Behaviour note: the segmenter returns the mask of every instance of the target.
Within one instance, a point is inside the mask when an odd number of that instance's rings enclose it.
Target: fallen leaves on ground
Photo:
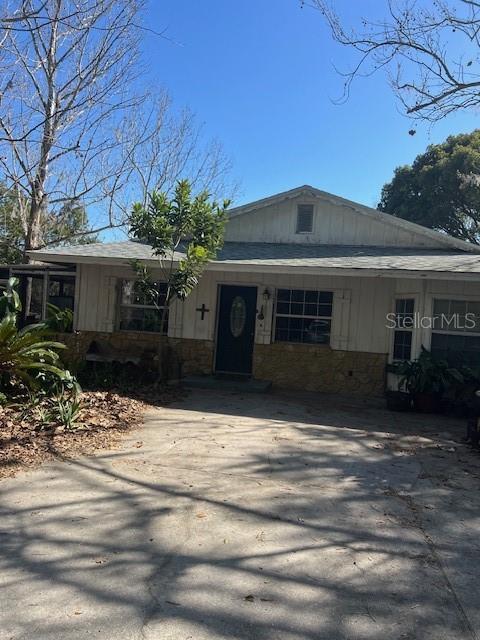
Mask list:
[[[153,405],[160,406],[165,405],[179,397],[182,392],[174,389],[164,389],[138,394],[134,397],[110,391],[85,391],[81,393],[82,405],[77,428],[73,430],[65,430],[55,425],[45,425],[33,419],[31,412],[25,412],[25,405],[19,404],[0,407],[0,478],[13,476],[24,467],[33,467],[57,457],[68,458],[93,453],[100,449],[108,449],[117,446],[123,435],[142,423],[144,411]],[[134,446],[142,446],[139,441]]]

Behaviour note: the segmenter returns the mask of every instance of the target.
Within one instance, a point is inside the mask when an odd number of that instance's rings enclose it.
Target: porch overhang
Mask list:
[[[375,268],[363,267],[354,268],[344,267],[333,267],[303,266],[279,264],[275,265],[238,262],[223,262],[213,261],[207,265],[206,272],[264,273],[299,274],[303,275],[374,278],[400,278],[415,279],[454,280],[480,282],[480,272],[418,269]],[[49,265],[44,264],[39,271],[44,271],[68,273],[70,271],[75,271],[76,265],[84,264],[129,267],[129,261],[123,258],[106,257],[76,256],[70,256],[71,262],[66,262],[66,256],[58,256],[46,255],[41,259],[49,261]],[[153,269],[158,268],[158,260],[152,259],[142,259],[143,263]],[[24,265],[26,272],[34,265]]]

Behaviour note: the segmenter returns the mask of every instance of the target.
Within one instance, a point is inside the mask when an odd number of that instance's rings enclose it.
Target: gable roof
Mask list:
[[[480,253],[480,246],[464,241],[409,221],[361,204],[318,189],[309,185],[304,185],[233,208],[228,211],[229,218],[234,218],[268,206],[275,205],[290,199],[302,196],[315,198],[321,201],[345,207],[356,213],[384,224],[410,232],[416,233],[447,247],[472,253]]]

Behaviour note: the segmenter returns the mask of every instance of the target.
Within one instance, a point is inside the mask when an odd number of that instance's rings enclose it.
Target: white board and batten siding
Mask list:
[[[185,302],[173,302],[169,316],[169,336],[179,338],[215,341],[218,290],[223,283],[257,287],[257,316],[263,306],[263,320],[256,318],[255,342],[268,345],[274,338],[274,319],[275,293],[278,288],[333,291],[333,309],[331,343],[332,349],[383,354],[392,353],[393,331],[387,327],[387,314],[395,311],[395,298],[414,296],[418,313],[425,315],[431,314],[434,296],[480,298],[480,285],[460,280],[448,281],[409,278],[381,277],[300,274],[294,266],[285,273],[264,273],[261,266],[238,272],[234,265],[225,263],[225,270],[207,271],[196,288]],[[416,227],[355,204],[309,188],[299,188],[291,197],[270,199],[233,211],[226,228],[226,240],[232,242],[323,244],[387,247],[406,247],[445,248],[446,239],[430,231],[421,232]],[[106,332],[117,331],[120,282],[122,278],[133,278],[134,274],[128,266],[111,266],[87,263],[78,265],[77,298],[75,325],[77,330]],[[298,204],[314,205],[313,229],[311,233],[296,233]],[[415,352],[419,351],[421,344],[429,348],[430,332],[419,331],[415,336]],[[262,295],[267,289],[270,299],[265,303]],[[202,320],[201,307],[208,309]]]
[[[77,307],[75,329],[81,331],[111,332],[117,329],[119,299],[121,279],[135,278],[134,272],[128,267],[107,266],[84,264],[79,264],[77,268],[77,282],[79,303]],[[181,333],[183,305],[174,304],[170,311],[169,322],[172,337]]]
[[[250,242],[345,245],[374,246],[425,247],[435,248],[443,246],[441,242],[414,231],[404,229],[396,224],[389,223],[387,216],[378,213],[378,219],[361,213],[346,205],[327,200],[298,196],[277,203],[234,216],[228,222],[226,232],[226,241]],[[314,206],[313,227],[312,233],[296,233],[297,215],[297,207],[301,204],[310,204]]]
[[[395,293],[395,280],[356,277],[318,276],[295,274],[273,274],[221,272],[216,271],[204,274],[198,286],[184,302],[175,302],[170,310],[169,333],[171,337],[206,340],[215,340],[218,289],[221,284],[234,284],[257,287],[257,313],[263,307],[264,320],[256,320],[255,342],[266,344],[271,343],[273,334],[275,293],[278,288],[307,289],[330,291],[334,293],[331,344],[333,349],[381,353],[388,352],[389,336],[385,324],[385,314],[391,311]],[[134,277],[132,271],[126,267],[90,265],[79,265],[79,303],[76,318],[76,330],[107,332],[117,330],[119,286],[121,279]],[[203,304],[209,310],[202,319],[200,309]],[[271,297],[266,304],[263,298],[266,288]]]

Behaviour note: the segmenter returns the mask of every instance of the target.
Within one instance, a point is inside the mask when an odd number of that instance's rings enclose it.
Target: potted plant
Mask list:
[[[395,365],[395,373],[400,376],[399,387],[406,389],[412,398],[414,409],[420,412],[431,413],[439,411],[441,398],[446,390],[454,384],[463,384],[463,377],[459,370],[450,366],[446,360],[436,358],[423,347],[421,353],[417,360],[401,362]]]

